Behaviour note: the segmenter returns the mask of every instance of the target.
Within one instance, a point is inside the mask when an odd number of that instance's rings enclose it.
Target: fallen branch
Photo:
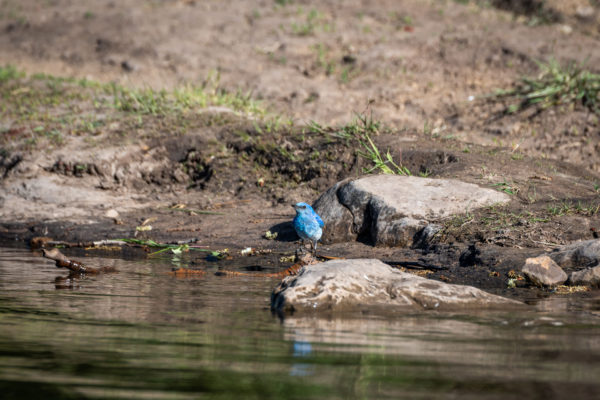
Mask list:
[[[115,245],[122,246],[127,244],[119,240],[99,240],[101,241],[81,242],[76,242],[54,241],[49,241],[45,243],[50,246],[56,246],[54,247],[60,246],[68,248],[79,247],[98,247]]]
[[[42,249],[43,255],[44,257],[55,261],[56,268],[65,268],[69,270],[71,274],[90,274],[94,275],[96,274],[112,272],[116,272],[116,268],[107,266],[99,268],[86,267],[83,263],[78,261],[69,259],[58,250],[58,249],[54,248],[49,250],[45,249]]]

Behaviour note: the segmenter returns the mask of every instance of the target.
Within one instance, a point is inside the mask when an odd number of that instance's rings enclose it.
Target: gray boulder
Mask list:
[[[600,264],[600,239],[593,239],[574,243],[560,248],[549,254],[550,257],[559,265],[563,268],[586,268],[596,266]]]
[[[582,285],[596,287],[600,287],[600,266],[598,266],[593,268],[589,268],[571,273],[569,280],[570,285]]]
[[[523,274],[533,283],[538,286],[546,286],[550,287],[562,284],[567,280],[568,276],[549,256],[540,256],[533,258],[528,258],[522,268]]]
[[[324,243],[351,241],[361,238],[366,239],[375,245],[390,246],[410,246],[421,239],[423,233],[431,237],[434,232],[433,227],[425,231],[431,220],[435,220],[466,212],[480,207],[497,203],[506,203],[511,199],[505,194],[492,189],[481,188],[477,185],[455,180],[422,178],[410,176],[386,175],[372,175],[353,180],[346,180],[339,182],[324,193],[314,204],[315,211],[323,218],[326,225],[322,239]]]
[[[374,312],[389,312],[433,309],[440,310],[499,308],[522,305],[522,303],[487,293],[471,286],[454,285],[424,278],[398,270],[376,259],[352,259],[350,260],[334,260],[303,267],[298,275],[286,277],[273,292],[271,299],[271,308],[275,311],[312,311],[345,312],[367,311]]]

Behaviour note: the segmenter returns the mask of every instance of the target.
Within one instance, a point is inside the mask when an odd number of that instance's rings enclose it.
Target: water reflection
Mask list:
[[[89,264],[115,266],[120,273],[74,280],[72,289],[56,290],[55,277],[66,275],[45,259],[26,250],[0,249],[0,391],[4,398],[197,398],[202,396],[225,398],[456,398],[510,399],[525,398],[596,398],[600,392],[600,330],[597,298],[581,302],[554,298],[536,302],[534,310],[515,314],[414,314],[388,318],[334,319],[310,317],[276,318],[268,310],[269,293],[276,282],[268,279],[243,277],[227,278],[209,274],[197,279],[177,279],[168,275],[171,261],[127,261],[115,259],[85,258]]]

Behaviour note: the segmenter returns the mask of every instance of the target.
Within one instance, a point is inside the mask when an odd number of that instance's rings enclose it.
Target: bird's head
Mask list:
[[[304,202],[300,202],[293,205],[294,208],[298,214],[301,214],[305,212],[313,210],[312,209],[312,207],[306,203]]]

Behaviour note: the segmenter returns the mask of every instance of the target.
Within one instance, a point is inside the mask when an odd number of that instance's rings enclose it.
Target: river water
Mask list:
[[[600,399],[600,297],[576,301],[562,298],[532,301],[532,312],[470,314],[414,313],[392,318],[331,319],[312,317],[293,317],[282,320],[269,312],[269,294],[278,281],[269,278],[216,276],[211,272],[202,277],[181,279],[169,276],[173,261],[167,256],[157,260],[129,260],[89,257],[82,260],[90,266],[112,265],[119,273],[86,278],[57,284],[56,277],[65,277],[67,273],[54,267],[53,263],[26,249],[0,248],[0,394],[1,399],[50,398],[192,399],[201,398],[234,399],[352,399],[357,398],[456,399]]]

